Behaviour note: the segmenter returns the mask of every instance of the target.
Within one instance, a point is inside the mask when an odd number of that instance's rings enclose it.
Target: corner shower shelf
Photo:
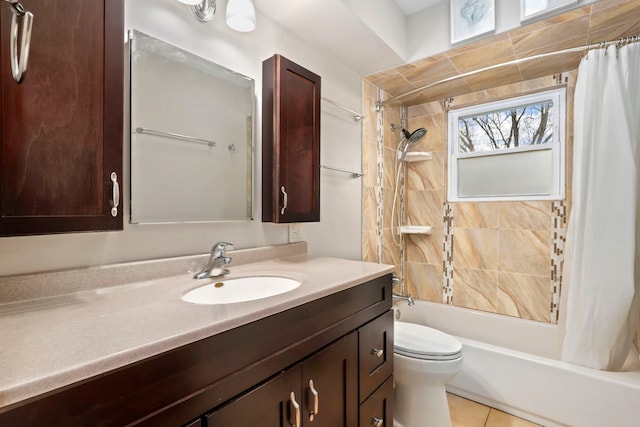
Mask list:
[[[400,234],[415,234],[428,235],[432,234],[432,227],[430,226],[423,226],[407,225],[403,225],[405,226],[400,226],[399,229]]]
[[[404,159],[405,162],[412,162],[421,161],[432,160],[432,152],[407,152]],[[398,155],[398,159],[400,159],[401,154],[399,151]]]

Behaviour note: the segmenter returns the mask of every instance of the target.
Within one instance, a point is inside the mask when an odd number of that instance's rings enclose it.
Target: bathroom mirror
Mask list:
[[[135,30],[129,32],[131,79],[131,223],[150,223],[251,220],[252,215],[252,169],[254,97],[254,83],[252,79],[163,41]]]

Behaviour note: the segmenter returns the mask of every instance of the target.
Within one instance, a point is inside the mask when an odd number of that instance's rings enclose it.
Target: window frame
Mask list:
[[[564,200],[566,192],[565,186],[566,162],[566,88],[562,87],[530,94],[456,109],[448,110],[448,182],[447,201],[452,202],[520,201],[543,200]],[[487,196],[458,196],[458,159],[493,156],[547,149],[552,149],[552,191],[548,194],[522,194]],[[458,121],[461,117],[477,115],[540,103],[546,101],[552,101],[556,110],[552,116],[553,141],[548,143],[487,151],[464,153],[458,153],[460,140],[459,141]]]

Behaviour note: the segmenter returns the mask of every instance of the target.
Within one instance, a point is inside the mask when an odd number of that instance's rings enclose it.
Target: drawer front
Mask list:
[[[393,427],[393,408],[394,396],[393,381],[390,376],[360,407],[359,416],[360,420],[359,427]]]
[[[362,402],[388,378],[393,373],[393,311],[391,310],[374,320],[368,323],[359,329],[359,379],[360,402]]]

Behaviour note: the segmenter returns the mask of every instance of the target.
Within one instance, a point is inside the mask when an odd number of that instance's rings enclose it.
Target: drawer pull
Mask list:
[[[314,399],[313,406],[313,410],[311,410],[309,414],[309,418],[310,422],[313,422],[315,417],[319,412],[319,395],[318,391],[314,388],[314,384],[312,379],[310,380],[309,381],[309,389]]]
[[[373,348],[371,351],[371,354],[374,355],[379,358],[383,356],[384,354],[384,350],[382,349]]]
[[[117,174],[113,171],[110,176],[112,183],[112,202],[111,215],[116,218],[118,214],[118,209],[120,202],[120,191],[119,187]]]
[[[295,423],[290,427],[301,427],[300,412],[300,406],[296,400],[294,391],[293,393],[292,391],[290,394],[290,402],[294,409],[295,413]]]
[[[283,195],[283,205],[281,209],[281,215],[285,215],[285,211],[288,206],[288,195],[284,186],[281,186],[281,191]]]
[[[376,427],[381,427],[384,425],[384,421],[383,420],[376,417],[373,417],[371,420],[370,424]]]

